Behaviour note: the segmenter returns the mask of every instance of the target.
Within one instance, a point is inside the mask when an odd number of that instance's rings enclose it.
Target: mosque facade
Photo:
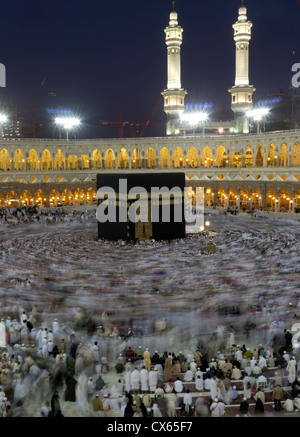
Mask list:
[[[243,3],[239,10],[238,21],[233,25],[236,48],[236,71],[235,84],[229,91],[231,95],[231,105],[234,115],[235,133],[218,135],[178,135],[180,117],[184,110],[184,98],[187,93],[181,83],[180,58],[183,30],[179,25],[178,15],[173,8],[170,14],[169,26],[165,29],[168,61],[168,74],[167,89],[163,90],[164,108],[167,116],[166,137],[69,140],[37,139],[0,139],[0,207],[21,205],[26,206],[36,205],[47,206],[88,204],[96,203],[96,174],[103,172],[149,172],[184,171],[186,175],[186,183],[193,191],[196,186],[204,186],[206,206],[236,207],[246,210],[257,208],[276,211],[300,212],[300,131],[294,130],[285,131],[249,133],[249,123],[244,111],[252,108],[252,98],[255,88],[249,84],[249,46],[252,24],[247,18],[247,10]]]

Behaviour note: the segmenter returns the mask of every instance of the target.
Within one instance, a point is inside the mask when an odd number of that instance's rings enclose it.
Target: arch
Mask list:
[[[262,167],[264,166],[264,162],[265,158],[262,145],[260,144],[257,148],[255,158],[255,166],[258,167]]]
[[[287,167],[288,165],[289,159],[288,152],[288,148],[286,144],[284,142],[281,146],[279,154],[279,166],[282,167]]]
[[[28,169],[31,170],[39,170],[40,168],[40,163],[37,151],[35,149],[31,149],[29,153],[28,160]]]
[[[295,213],[300,213],[300,188],[295,194],[295,203],[294,207],[295,209]]]
[[[90,187],[87,191],[86,196],[86,203],[88,204],[93,203],[97,203],[96,194],[96,190],[94,188]]]
[[[294,176],[299,182],[300,180],[300,175],[296,174]]]
[[[46,196],[43,190],[40,189],[35,192],[33,197],[34,205],[45,206],[46,206]]]
[[[145,164],[146,168],[156,168],[156,156],[155,152],[153,148],[148,148],[146,152],[146,159]]]
[[[221,206],[226,207],[227,205],[227,195],[224,189],[224,188],[220,187],[217,193],[217,206]]]
[[[22,192],[20,196],[20,205],[23,206],[32,206],[33,204],[33,197],[30,191],[26,190]]]
[[[290,212],[292,207],[292,197],[291,192],[287,189],[283,189],[280,194],[280,211],[283,212]]]
[[[228,201],[229,206],[237,206],[238,197],[237,190],[233,187],[229,190]]]
[[[267,191],[266,196],[266,208],[270,210],[275,211],[277,205],[277,201],[276,192],[274,189],[271,189]]]
[[[58,190],[54,189],[50,192],[49,196],[49,200],[50,206],[58,206],[59,203],[60,205],[60,195]]]
[[[240,210],[244,211],[248,211],[250,208],[250,195],[248,189],[244,188],[242,188],[240,192]]]
[[[201,155],[200,160],[201,167],[206,167],[208,168],[213,166],[213,156],[210,147],[206,146],[205,146],[202,151]]]
[[[74,195],[74,205],[84,205],[85,203],[85,194],[83,189],[81,188],[79,188],[75,190]]]
[[[18,194],[15,191],[11,190],[13,191],[9,191],[6,196],[6,206],[10,206],[8,207],[15,206],[19,206],[19,198]]]
[[[142,155],[141,151],[137,148],[136,147],[133,151],[131,161],[131,167],[135,169],[142,168]]]
[[[227,167],[228,162],[228,158],[225,147],[223,146],[219,146],[216,153],[215,158],[215,166],[220,167]]]
[[[283,174],[280,175],[283,180],[286,181],[287,177],[287,175]]]
[[[172,159],[172,167],[175,168],[180,168],[185,167],[185,161],[183,152],[181,148],[180,147],[176,147],[173,154]]]
[[[81,155],[81,169],[88,169],[90,168],[90,164],[89,157],[88,155]]]
[[[277,156],[275,146],[274,144],[270,144],[268,149],[267,160],[267,166],[274,167],[278,166],[277,165]]]
[[[26,171],[26,162],[25,157],[21,149],[17,149],[14,155],[14,169],[18,171]]]
[[[106,152],[105,157],[105,168],[109,169],[111,168],[115,168],[116,164],[116,160],[115,155],[112,149],[108,149]]]
[[[77,155],[69,155],[68,158],[68,169],[70,170],[74,170],[78,169],[78,159]]]
[[[230,167],[237,168],[242,167],[243,162],[243,158],[241,153],[239,152],[232,152],[230,155],[229,163]]]
[[[192,147],[189,148],[186,159],[186,167],[189,168],[194,168],[199,166],[199,157],[196,148],[192,146]]]
[[[167,148],[165,147],[164,147],[160,150],[159,159],[159,168],[170,168],[170,156]]]
[[[253,156],[251,146],[249,146],[246,148],[245,155],[245,167],[253,167]]]
[[[205,191],[205,206],[213,206],[214,201],[214,197],[213,188],[211,187],[207,187],[207,189]]]
[[[254,189],[253,189],[251,197],[252,207],[252,208],[257,209],[258,209],[261,207],[262,203],[262,193],[260,189],[256,188]]]
[[[3,193],[0,192],[0,207],[2,207],[0,208],[5,207],[5,199]]]
[[[54,168],[56,169],[65,170],[66,168],[66,161],[65,156],[62,150],[60,149],[58,149],[55,156],[54,164]]]
[[[43,153],[41,161],[41,169],[44,170],[52,170],[53,168],[53,160],[50,151],[47,149],[46,148],[43,152]]]
[[[294,145],[291,158],[291,165],[293,166],[300,167],[300,143],[298,142]]]
[[[118,168],[122,168],[121,169],[125,168],[129,168],[129,157],[126,149],[122,148],[119,153],[118,158]]]
[[[102,167],[102,159],[100,151],[97,149],[95,149],[92,154],[91,165],[93,169],[101,169]]]
[[[5,171],[10,170],[11,170],[11,164],[12,164],[10,156],[8,151],[6,150],[8,149],[2,149],[0,153],[0,169]]]
[[[61,201],[62,205],[66,206],[69,205],[73,205],[73,195],[70,189],[67,188],[63,190],[61,197]]]

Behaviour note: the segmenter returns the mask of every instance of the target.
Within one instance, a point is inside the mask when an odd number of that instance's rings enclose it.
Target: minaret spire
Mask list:
[[[177,135],[180,131],[180,117],[184,110],[184,100],[187,93],[181,86],[181,49],[183,29],[178,25],[178,15],[175,9],[175,0],[172,0],[173,9],[170,14],[169,26],[164,31],[166,36],[165,39],[167,47],[167,88],[161,93],[164,97],[164,109],[167,116],[167,122],[166,135]]]
[[[244,4],[244,0],[242,0],[242,4],[239,10],[238,20],[233,24],[236,53],[235,68],[235,85],[228,91],[231,93],[232,97],[231,107],[234,113],[235,125],[235,133],[249,133],[249,122],[247,117],[245,114],[253,105],[252,97],[255,90],[254,86],[249,84],[249,43],[251,39],[251,34],[252,22],[247,19],[247,9]]]

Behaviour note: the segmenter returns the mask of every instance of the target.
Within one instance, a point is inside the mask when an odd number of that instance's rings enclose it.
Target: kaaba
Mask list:
[[[185,216],[185,173],[144,173],[140,174],[134,173],[106,173],[97,175],[97,205],[98,237],[110,240],[122,240],[135,242],[143,239],[168,240],[186,237]]]

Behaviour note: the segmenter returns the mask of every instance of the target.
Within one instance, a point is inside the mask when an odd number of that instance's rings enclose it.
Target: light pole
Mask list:
[[[66,131],[66,136],[67,142],[69,139],[69,130],[74,129],[75,127],[80,125],[80,121],[78,118],[72,117],[60,117],[55,119],[55,123],[58,125],[63,127]]]
[[[246,114],[247,117],[252,119],[257,122],[257,133],[259,133],[261,132],[260,125],[263,120],[264,122],[264,131],[265,129],[265,117],[269,114],[270,110],[271,109],[267,108],[261,107],[263,108],[258,108],[247,111]]]

